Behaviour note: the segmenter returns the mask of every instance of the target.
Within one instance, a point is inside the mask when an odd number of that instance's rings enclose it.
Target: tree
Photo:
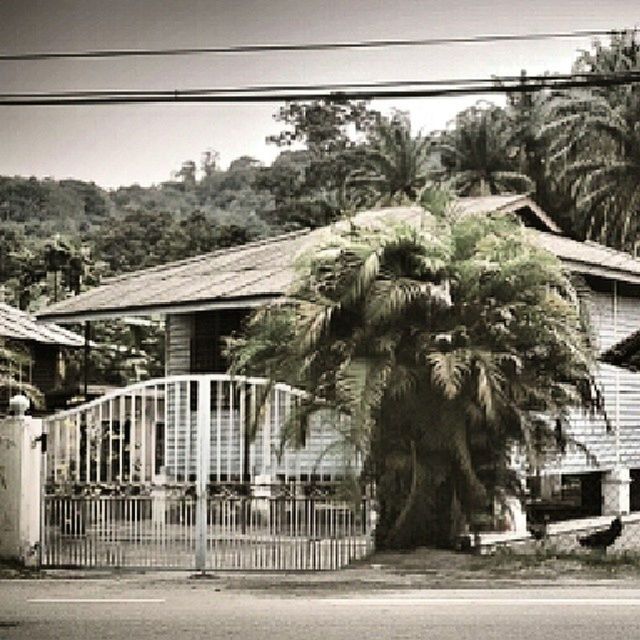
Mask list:
[[[367,204],[380,204],[387,205],[404,201],[415,202],[435,168],[431,140],[420,134],[413,136],[411,132],[411,124],[407,114],[398,112],[389,118],[383,118],[372,128],[367,141],[361,152],[362,166],[354,169],[348,179],[347,184],[362,192],[358,200]]]
[[[506,147],[509,158],[514,161],[519,171],[531,179],[535,189],[532,195],[536,202],[570,235],[576,235],[574,226],[575,212],[574,201],[566,184],[562,184],[555,173],[548,171],[547,167],[550,136],[541,134],[545,129],[547,114],[547,103],[551,94],[547,92],[533,91],[526,91],[529,80],[524,70],[521,75],[520,90],[507,94],[505,113],[507,120],[507,134]]]
[[[320,101],[289,103],[278,112],[276,119],[284,123],[284,129],[277,135],[268,137],[267,141],[277,144],[284,150],[271,166],[263,168],[256,184],[274,195],[274,207],[269,220],[284,228],[315,227],[328,224],[340,217],[343,210],[352,204],[346,183],[353,170],[359,166],[362,159],[360,151],[367,134],[380,119],[379,114],[362,101]]]
[[[554,96],[549,100],[545,132],[549,139],[549,168],[551,173],[556,173],[575,199],[576,215],[573,221],[579,237],[596,240],[617,248],[637,252],[640,226],[640,129],[637,124],[640,111],[640,89],[634,82],[622,86],[575,90]],[[621,73],[637,70],[640,64],[640,45],[636,31],[614,35],[609,46],[596,43],[593,51],[581,54],[574,66],[574,73]]]
[[[508,119],[503,109],[495,105],[480,103],[461,112],[456,116],[453,127],[441,133],[436,147],[440,153],[445,177],[451,181],[451,186],[462,196],[483,196],[511,192],[528,192],[534,189],[534,182],[521,171],[518,161],[510,150],[510,142],[511,134]]]
[[[353,226],[316,249],[299,264],[300,280],[290,293],[291,303],[260,309],[248,324],[245,335],[230,343],[236,370],[267,375],[272,381],[286,381],[309,392],[285,431],[290,442],[303,443],[309,414],[327,403],[352,417],[346,441],[367,456],[367,468],[377,483],[380,506],[378,541],[381,546],[409,546],[428,543],[450,544],[454,535],[508,485],[512,478],[506,461],[510,442],[520,442],[532,456],[537,446],[554,444],[557,434],[542,414],[562,421],[570,405],[597,406],[590,383],[593,354],[572,284],[557,259],[536,245],[525,228],[509,216],[494,214],[446,220],[426,213],[419,229],[402,227],[373,231]]]

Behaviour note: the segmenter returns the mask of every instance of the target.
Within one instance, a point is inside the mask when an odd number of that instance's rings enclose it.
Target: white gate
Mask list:
[[[314,419],[305,448],[281,452],[281,428],[301,394],[283,384],[272,389],[259,420],[255,420],[266,381],[215,374],[176,377],[137,384],[44,420],[48,435],[43,512],[42,559],[45,566],[148,567],[203,569],[336,569],[371,552],[374,518],[370,494],[356,503],[339,498],[344,477],[359,472],[360,462],[354,454],[341,448],[340,430],[345,424],[328,412]],[[254,438],[248,438],[249,424],[260,425]]]

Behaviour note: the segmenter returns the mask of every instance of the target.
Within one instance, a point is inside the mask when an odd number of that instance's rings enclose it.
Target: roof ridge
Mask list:
[[[169,269],[199,262],[223,254],[233,253],[248,248],[257,247],[284,241],[310,233],[313,230],[310,228],[302,229],[250,242],[229,247],[222,247],[210,252],[145,268],[105,278],[102,280],[101,284],[110,284],[124,281],[132,277],[150,273],[160,272]]]

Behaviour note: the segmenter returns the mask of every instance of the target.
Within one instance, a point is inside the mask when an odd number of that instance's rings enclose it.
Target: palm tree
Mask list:
[[[431,140],[419,133],[413,137],[411,130],[411,124],[407,114],[397,112],[390,118],[381,118],[370,134],[367,143],[354,150],[354,156],[358,158],[360,166],[352,172],[347,181],[347,188],[359,194],[359,204],[364,206],[398,204],[406,202],[415,202],[435,168]]]
[[[533,454],[536,442],[554,443],[548,423],[539,415],[563,416],[569,404],[592,404],[590,379],[591,349],[578,311],[575,291],[556,259],[532,243],[526,231],[512,219],[501,216],[479,216],[449,221],[425,213],[421,228],[389,228],[375,232],[356,227],[333,238],[302,261],[300,279],[291,293],[292,303],[261,309],[249,324],[246,335],[231,346],[237,370],[267,375],[270,379],[292,383],[309,392],[305,402],[289,423],[288,436],[293,443],[304,442],[308,416],[326,402],[352,417],[343,438],[353,448],[362,452],[376,481],[380,506],[378,536],[381,546],[402,546],[451,541],[452,535],[510,481],[506,458],[509,441],[519,442]]]
[[[577,214],[575,224],[580,236],[602,242],[620,249],[637,251],[640,222],[640,130],[637,117],[640,112],[640,89],[635,83],[620,87],[611,87],[577,90],[550,98],[547,109],[547,124],[544,131],[549,140],[549,169],[560,178],[575,199]],[[594,53],[583,53],[574,66],[575,73],[620,73],[638,69],[640,64],[640,45],[635,31],[614,36],[609,48],[598,44]]]
[[[481,196],[511,192],[529,192],[535,188],[533,181],[521,171],[519,160],[514,152],[513,143],[513,135],[508,118],[504,110],[492,104],[484,104],[480,103],[461,112],[457,115],[452,128],[440,134],[440,139],[436,146],[440,153],[445,177],[451,181],[451,186],[462,196]]]

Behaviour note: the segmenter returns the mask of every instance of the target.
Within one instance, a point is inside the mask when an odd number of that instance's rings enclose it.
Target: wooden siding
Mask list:
[[[190,373],[191,361],[191,344],[193,320],[192,314],[168,314],[166,320],[166,357],[165,372],[167,376],[180,375]]]
[[[291,399],[288,393],[275,388],[272,402],[267,403],[265,418],[261,420],[254,439],[250,439],[247,459],[250,478],[269,475],[274,481],[305,480],[329,481],[344,477],[351,471],[360,468],[360,464],[344,446],[338,428],[341,420],[330,411],[320,411],[312,418],[304,447],[296,449],[287,446],[281,454],[281,427],[290,408]],[[244,422],[243,410],[240,406],[241,385],[213,382],[211,386],[212,410],[210,426],[210,451],[209,470],[212,482],[238,482],[246,479]],[[195,384],[183,381],[167,386],[167,423],[165,457],[166,472],[172,481],[182,482],[196,476],[197,414],[192,397],[196,391]],[[247,385],[245,393],[252,392]]]
[[[615,366],[600,364],[596,372],[596,381],[604,395],[605,407],[611,428],[608,433],[604,417],[591,417],[580,411],[571,412],[569,435],[585,446],[593,458],[589,458],[579,446],[569,445],[565,456],[548,464],[546,468],[548,472],[561,472],[569,473],[610,469],[618,464],[633,468],[640,468],[640,374]],[[581,283],[578,287],[580,297],[586,303],[597,348],[601,353],[640,328],[640,298],[627,291],[627,295],[620,295],[613,283],[600,283],[596,290]]]

